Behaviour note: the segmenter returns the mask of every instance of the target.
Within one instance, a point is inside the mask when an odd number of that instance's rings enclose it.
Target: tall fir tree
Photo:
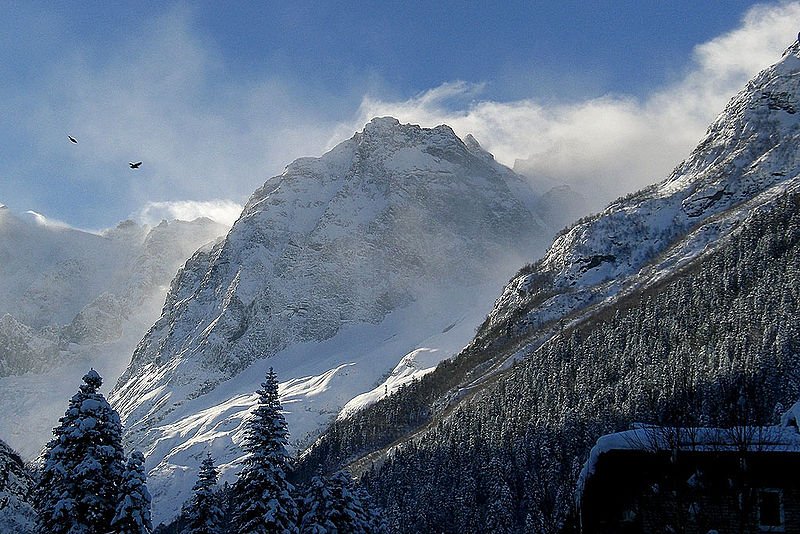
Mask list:
[[[332,511],[335,507],[329,481],[319,473],[313,477],[308,486],[304,491],[305,496],[300,507],[300,534],[327,534],[336,528],[331,518]]]
[[[222,534],[224,524],[224,516],[217,487],[218,473],[210,454],[202,461],[197,481],[193,487],[193,496],[184,507],[184,514],[186,527],[181,534]]]
[[[111,525],[115,534],[150,534],[153,530],[150,511],[151,497],[146,486],[146,475],[144,465],[145,458],[141,452],[135,450],[129,458],[123,473],[115,516],[112,521]]]
[[[39,532],[51,534],[85,533],[90,534],[108,532],[113,518],[125,463],[122,441],[122,426],[117,413],[98,390],[102,383],[100,375],[92,369],[83,378],[84,383],[72,398],[59,426],[53,429],[54,437],[47,445],[44,451],[40,480],[35,491],[35,498],[39,519],[37,527]]]
[[[297,506],[291,494],[294,488],[287,480],[289,458],[286,448],[288,441],[288,431],[278,394],[278,380],[271,367],[261,388],[257,392],[259,396],[258,405],[249,421],[244,443],[246,454],[243,467],[234,489],[234,524],[237,532],[241,534],[297,533]]]
[[[364,534],[380,531],[378,518],[370,512],[368,504],[355,486],[349,474],[341,470],[329,479],[317,474],[312,480],[307,490],[302,506],[302,516],[300,522],[300,534],[320,534],[333,533]]]

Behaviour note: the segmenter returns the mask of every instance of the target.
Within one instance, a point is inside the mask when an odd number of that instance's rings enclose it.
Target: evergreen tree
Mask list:
[[[278,376],[270,369],[259,393],[258,405],[249,421],[244,443],[246,454],[243,467],[234,490],[234,526],[240,534],[261,534],[280,532],[297,532],[297,506],[291,495],[293,488],[286,476],[289,458],[286,448],[288,441],[288,430],[278,395]]]
[[[145,458],[141,452],[135,450],[129,458],[123,474],[115,516],[111,524],[116,534],[150,534],[153,530],[150,514],[151,497],[145,484],[146,476],[144,465]]]
[[[193,487],[193,496],[183,509],[187,528],[182,532],[186,534],[220,534],[223,530],[224,515],[217,490],[217,478],[218,474],[210,453],[202,462],[197,482]]]
[[[378,520],[371,512],[363,496],[355,487],[350,476],[342,470],[329,479],[319,475],[313,478],[302,505],[302,517],[300,523],[301,534],[344,533],[362,534],[379,531]]]
[[[118,414],[97,390],[103,382],[97,371],[91,370],[83,378],[84,383],[72,398],[59,426],[53,429],[54,437],[45,448],[40,480],[35,491],[35,501],[39,514],[38,531],[47,534],[100,533],[108,532],[113,518],[124,467],[124,454],[122,444],[122,426]]]
[[[357,484],[354,489],[354,495],[358,500],[363,511],[363,521],[368,527],[368,532],[378,534],[387,532],[387,527],[383,513],[376,505],[372,497],[367,491],[363,484]]]
[[[322,475],[316,474],[312,479],[309,485],[305,490],[305,497],[301,505],[301,509],[300,530],[301,534],[326,534],[329,532],[333,532],[336,527],[331,519],[332,511],[334,507],[333,499],[328,482]]]

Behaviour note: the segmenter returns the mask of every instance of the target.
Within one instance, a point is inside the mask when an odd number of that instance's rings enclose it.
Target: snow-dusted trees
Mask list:
[[[223,523],[224,519],[217,487],[217,471],[210,453],[202,462],[197,481],[193,487],[193,496],[184,507],[184,512],[186,527],[181,533],[185,534],[220,534],[223,530]]]
[[[40,481],[36,489],[36,503],[39,514],[38,531],[49,534],[104,533],[109,531],[111,522],[114,517],[125,464],[125,459],[122,444],[122,428],[119,416],[97,390],[103,382],[97,371],[92,370],[83,377],[84,383],[72,398],[59,426],[53,429],[54,438],[48,443],[44,452]]]
[[[34,486],[34,476],[28,469],[21,457],[0,438],[0,532],[5,532],[21,534],[31,534],[35,526],[36,516],[30,493]]]
[[[377,531],[376,520],[369,510],[368,503],[363,502],[362,497],[354,486],[352,479],[346,472],[341,471],[328,478],[316,474],[306,491],[306,495],[301,506],[300,534],[311,534],[342,533],[364,534]]]
[[[301,534],[325,534],[332,531],[335,527],[331,517],[334,506],[332,493],[327,479],[318,474],[313,477],[305,491],[305,498],[301,504],[300,515],[300,530]]]
[[[118,534],[150,534],[153,529],[150,514],[151,497],[145,484],[146,476],[144,465],[145,458],[141,452],[134,451],[129,458],[122,476],[122,480],[118,495],[116,512],[111,524],[114,532]]]
[[[505,512],[493,503],[510,495],[514,531],[561,532],[575,523],[572,497],[578,472],[598,436],[627,427],[634,420],[669,426],[757,426],[774,422],[774,405],[795,402],[800,384],[800,195],[785,195],[767,209],[756,210],[726,242],[662,283],[656,290],[627,296],[621,303],[576,326],[561,325],[555,337],[501,375],[479,395],[454,408],[417,437],[393,449],[393,455],[362,480],[383,510],[393,532],[422,532],[446,530],[455,524],[462,532],[486,529]],[[304,456],[305,470],[340,465],[354,452],[373,451],[398,438],[391,422],[419,422],[420,405],[429,404],[428,414],[435,413],[434,385],[447,383],[458,368],[471,369],[483,349],[476,343],[423,378],[418,385],[389,397],[347,419],[337,422],[310,454]],[[505,348],[516,352],[518,344],[505,345],[497,336],[484,338],[487,353],[495,357]],[[509,494],[486,467],[493,460],[499,463]],[[737,438],[736,443],[748,443],[746,436]]]
[[[243,468],[234,489],[234,524],[237,532],[251,534],[297,532],[297,508],[291,493],[293,486],[287,481],[286,474],[289,459],[286,447],[288,440],[288,430],[278,395],[278,376],[270,369],[259,393],[259,402],[250,419],[244,444],[246,455]]]
[[[498,533],[498,534],[514,532],[514,515],[516,508],[511,489],[505,479],[500,458],[492,457],[487,468],[487,495],[487,509],[485,519],[485,526],[488,532]],[[502,463],[508,463],[508,459],[504,458]]]

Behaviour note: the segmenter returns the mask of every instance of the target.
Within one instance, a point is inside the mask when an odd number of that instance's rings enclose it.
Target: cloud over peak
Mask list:
[[[226,226],[232,226],[241,213],[243,206],[231,200],[214,200],[210,201],[149,201],[136,213],[135,218],[143,224],[154,225],[163,219],[171,220],[175,219],[189,221],[202,217],[206,217]]]
[[[758,71],[777,61],[797,33],[796,23],[800,18],[800,3],[794,2],[768,6],[758,5],[748,11],[740,27],[695,48],[692,65],[677,80],[642,99],[620,93],[579,101],[545,102],[529,99],[507,102],[479,100],[481,85],[462,82],[446,83],[407,100],[394,101],[366,95],[352,122],[340,126],[338,133],[356,128],[374,116],[393,115],[401,120],[428,126],[447,123],[461,136],[471,133],[500,161],[526,174],[570,184],[593,195],[595,211],[616,197],[663,179],[676,164],[687,155],[728,100]]]

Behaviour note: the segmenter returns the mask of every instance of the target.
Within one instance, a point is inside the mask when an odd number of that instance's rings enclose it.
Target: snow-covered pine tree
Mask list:
[[[288,440],[288,430],[278,395],[278,376],[270,369],[259,393],[258,405],[249,421],[244,444],[246,455],[241,472],[234,488],[234,524],[236,531],[242,534],[292,533],[297,531],[297,506],[291,494],[294,488],[285,477],[289,459],[286,447]]]
[[[489,492],[484,525],[488,532],[499,533],[509,533],[514,531],[514,513],[515,505],[512,492],[505,479],[502,468],[504,464],[508,464],[507,456],[501,459],[493,457],[487,469],[487,476],[489,484]]]
[[[345,471],[340,471],[329,479],[319,475],[313,477],[302,505],[302,516],[300,522],[300,528],[301,534],[345,533],[362,534],[381,531],[380,524],[375,514],[370,513],[369,507],[363,496],[355,486],[349,474]]]
[[[118,534],[150,534],[153,530],[150,511],[151,497],[146,486],[146,475],[144,467],[145,458],[141,452],[135,450],[129,458],[123,473],[115,515],[111,524],[114,532]]]
[[[363,522],[368,525],[368,532],[375,534],[381,534],[387,532],[387,525],[382,511],[375,503],[372,497],[362,483],[353,486],[353,494],[359,502],[364,515],[362,517]]]
[[[37,527],[39,532],[51,534],[84,533],[91,534],[108,532],[113,518],[125,460],[122,444],[122,426],[118,414],[97,390],[102,385],[102,377],[92,369],[83,378],[84,383],[72,398],[59,426],[53,429],[54,436],[43,452],[41,475],[35,493],[35,498],[39,519]]]
[[[181,534],[220,534],[223,530],[224,513],[222,509],[217,488],[217,478],[218,474],[212,457],[209,453],[206,458],[202,461],[197,481],[193,487],[193,496],[184,506],[183,512],[185,517],[186,527]]]
[[[350,474],[345,471],[339,471],[331,477],[331,487],[336,507],[331,519],[339,532],[348,532],[358,534],[374,532],[375,528],[374,522],[375,518],[364,501],[361,494],[356,487]]]
[[[320,474],[316,474],[312,479],[309,485],[305,490],[305,497],[301,505],[300,510],[301,516],[299,525],[301,534],[326,534],[335,530],[335,526],[331,519],[332,512],[335,506],[331,492],[329,481]]]

